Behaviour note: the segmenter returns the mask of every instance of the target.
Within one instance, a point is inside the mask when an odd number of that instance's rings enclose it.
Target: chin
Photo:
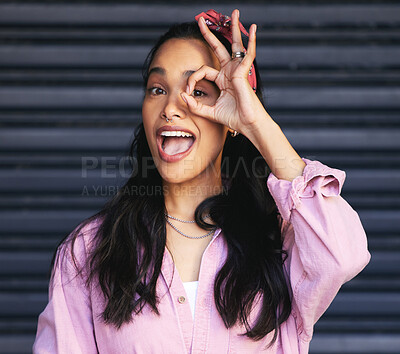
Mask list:
[[[179,171],[179,169],[175,169],[170,167],[167,167],[167,168],[159,170],[159,172],[164,182],[175,184],[183,183],[191,180],[197,176],[191,173],[188,173],[188,171]]]

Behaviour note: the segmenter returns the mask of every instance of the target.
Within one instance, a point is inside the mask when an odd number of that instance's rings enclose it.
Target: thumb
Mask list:
[[[193,97],[189,95],[182,91],[181,95],[182,99],[186,102],[190,111],[191,112],[195,114],[209,119],[214,120],[214,108],[210,106],[206,105],[203,104],[199,102]]]

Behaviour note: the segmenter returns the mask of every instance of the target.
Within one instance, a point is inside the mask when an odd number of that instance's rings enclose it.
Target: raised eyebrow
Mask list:
[[[148,76],[149,78],[152,73],[159,73],[157,74],[164,75],[164,77],[166,73],[165,69],[164,69],[160,67],[153,67],[153,68],[149,70]]]
[[[166,75],[166,70],[160,67],[153,67],[153,68],[149,70],[148,78],[152,73],[156,73],[161,75],[164,76]],[[189,77],[194,73],[197,71],[195,70],[187,70],[181,75],[184,77]],[[213,81],[206,79],[202,79],[207,82],[208,82],[218,88],[218,86]]]
[[[156,73],[165,76],[166,74],[166,70],[160,67],[153,67],[153,68],[149,70],[149,72],[148,76],[149,76],[153,73]],[[188,70],[184,72],[182,76],[186,77],[190,77],[195,71],[196,70]]]

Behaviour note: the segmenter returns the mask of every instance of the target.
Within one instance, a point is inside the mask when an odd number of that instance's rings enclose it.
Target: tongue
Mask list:
[[[174,155],[185,151],[188,150],[193,143],[193,138],[181,137],[165,137],[165,140],[163,145],[163,149],[166,153],[170,155]]]

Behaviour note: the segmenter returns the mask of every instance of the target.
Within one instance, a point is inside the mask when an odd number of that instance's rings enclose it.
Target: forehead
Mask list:
[[[198,70],[203,64],[214,68],[219,69],[219,61],[208,45],[202,41],[197,39],[178,39],[174,38],[163,43],[157,51],[150,66],[150,70],[154,67],[160,67],[164,68],[168,71],[179,70],[184,68],[189,69]]]

